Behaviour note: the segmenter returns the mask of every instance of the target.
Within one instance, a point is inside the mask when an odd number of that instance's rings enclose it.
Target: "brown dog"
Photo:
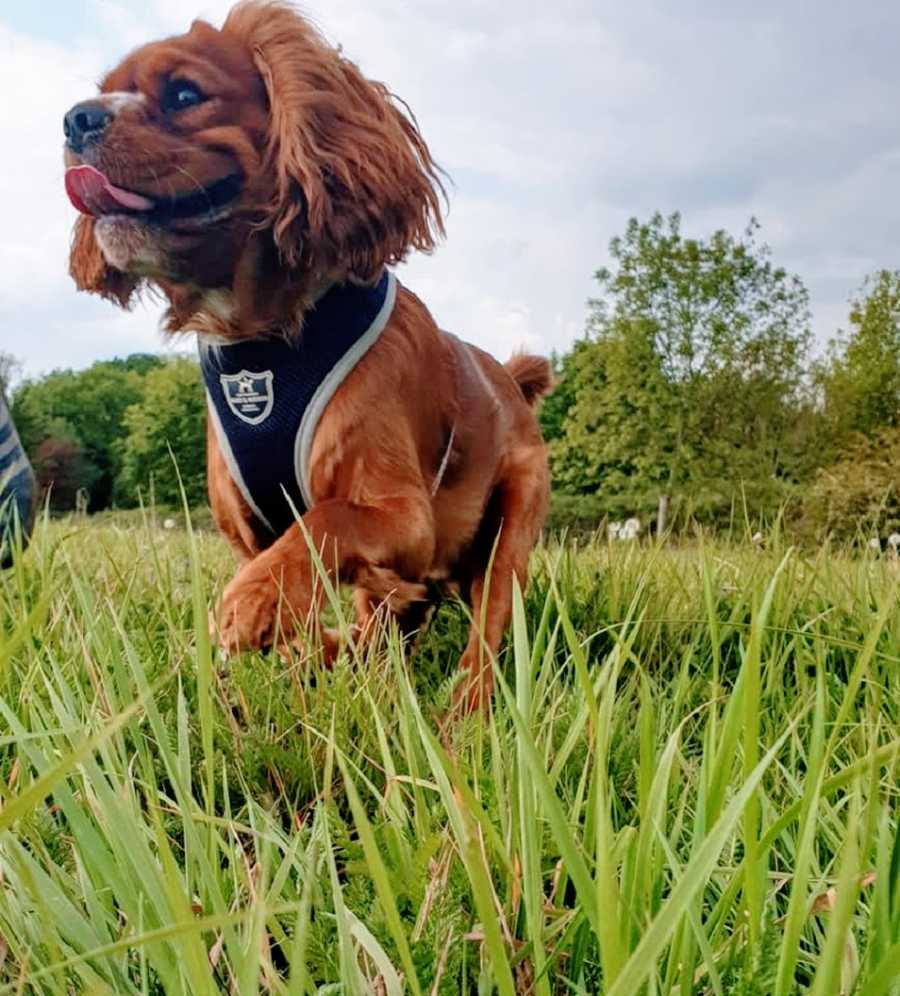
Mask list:
[[[171,332],[194,331],[216,351],[238,342],[311,342],[319,313],[386,285],[385,267],[401,261],[412,248],[430,252],[442,230],[439,175],[415,123],[382,84],[368,80],[288,4],[251,1],[235,6],[221,30],[197,21],[186,35],[137,49],[104,79],[99,96],[74,106],[66,116],[67,189],[78,210],[70,269],[78,286],[126,306],[143,285],[153,285],[169,300],[164,326]],[[332,575],[354,586],[358,621],[363,627],[383,601],[412,629],[435,582],[448,584],[469,600],[475,621],[461,664],[468,672],[455,700],[461,710],[485,705],[492,681],[487,650],[496,652],[509,620],[513,576],[524,586],[528,559],[544,519],[549,494],[546,455],[532,406],[552,383],[547,360],[520,354],[503,367],[487,354],[438,329],[424,305],[408,289],[395,289],[374,338],[329,396],[308,445],[302,522]],[[208,492],[217,523],[244,562],[223,594],[219,622],[220,642],[227,651],[267,646],[313,612],[317,586],[306,540],[295,523],[274,531],[241,482],[222,434],[208,429]],[[222,377],[230,409],[249,424],[266,417],[275,371]],[[222,421],[211,402],[211,426]],[[280,466],[275,446],[271,466]]]

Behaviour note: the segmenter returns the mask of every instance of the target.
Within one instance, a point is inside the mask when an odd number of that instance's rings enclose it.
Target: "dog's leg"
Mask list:
[[[373,593],[363,587],[356,587],[353,592],[353,599],[355,618],[356,639],[363,643],[368,642],[375,634],[378,603]]]
[[[330,578],[363,586],[377,602],[386,601],[391,611],[402,612],[410,605],[428,595],[425,585],[407,579],[424,577],[434,554],[434,523],[428,496],[413,494],[380,499],[377,504],[364,505],[337,499],[323,502],[306,513],[301,520]],[[291,635],[295,620],[304,621],[316,608],[321,596],[307,542],[299,527],[293,525],[275,544],[242,566],[223,594],[220,616],[220,645],[229,652],[270,646],[278,629],[283,637]]]
[[[482,533],[486,542],[478,552],[479,563],[474,567],[469,591],[473,620],[467,645],[459,664],[466,674],[454,693],[453,713],[457,716],[488,708],[493,684],[492,659],[498,651],[511,616],[513,578],[524,591],[527,580],[528,560],[545,518],[549,494],[549,482],[545,455],[542,446],[521,448],[510,463],[491,503],[494,519]],[[493,562],[488,571],[492,551]]]

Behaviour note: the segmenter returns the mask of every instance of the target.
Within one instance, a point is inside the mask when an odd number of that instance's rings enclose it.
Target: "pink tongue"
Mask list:
[[[65,173],[65,184],[67,193],[73,206],[82,213],[95,216],[119,212],[123,209],[138,211],[147,211],[154,207],[154,202],[140,195],[113,185],[103,173],[88,164],[68,168]]]

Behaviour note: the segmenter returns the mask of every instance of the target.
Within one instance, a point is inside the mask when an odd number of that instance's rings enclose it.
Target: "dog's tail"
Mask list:
[[[529,405],[534,406],[540,398],[549,393],[555,385],[555,380],[551,364],[546,358],[534,355],[522,353],[517,353],[506,362],[505,367],[508,372],[516,382]]]

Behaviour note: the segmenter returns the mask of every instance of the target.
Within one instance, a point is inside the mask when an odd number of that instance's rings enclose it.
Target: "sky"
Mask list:
[[[900,220],[900,130],[898,124],[900,5],[883,0],[792,0],[721,3],[710,0],[567,0],[507,3],[472,0],[310,0],[300,8],[371,77],[383,80],[412,106],[434,156],[452,178],[446,242],[432,255],[415,257],[400,271],[400,278],[428,304],[438,323],[504,359],[516,348],[563,351],[583,330],[595,271],[608,261],[608,244],[631,217],[680,210],[686,233],[703,236],[723,227],[737,235],[755,215],[778,263],[799,274],[810,289],[815,336],[822,345],[846,322],[849,300],[870,271],[900,267],[895,236]],[[137,351],[173,349],[157,331],[159,307],[146,303],[129,314],[75,289],[67,274],[67,247],[74,215],[63,190],[61,117],[68,106],[91,95],[102,72],[144,41],[184,31],[195,15],[219,24],[230,3],[216,0],[0,0],[0,130],[6,146],[0,165],[5,222],[0,228],[0,349],[18,356],[27,376]]]

